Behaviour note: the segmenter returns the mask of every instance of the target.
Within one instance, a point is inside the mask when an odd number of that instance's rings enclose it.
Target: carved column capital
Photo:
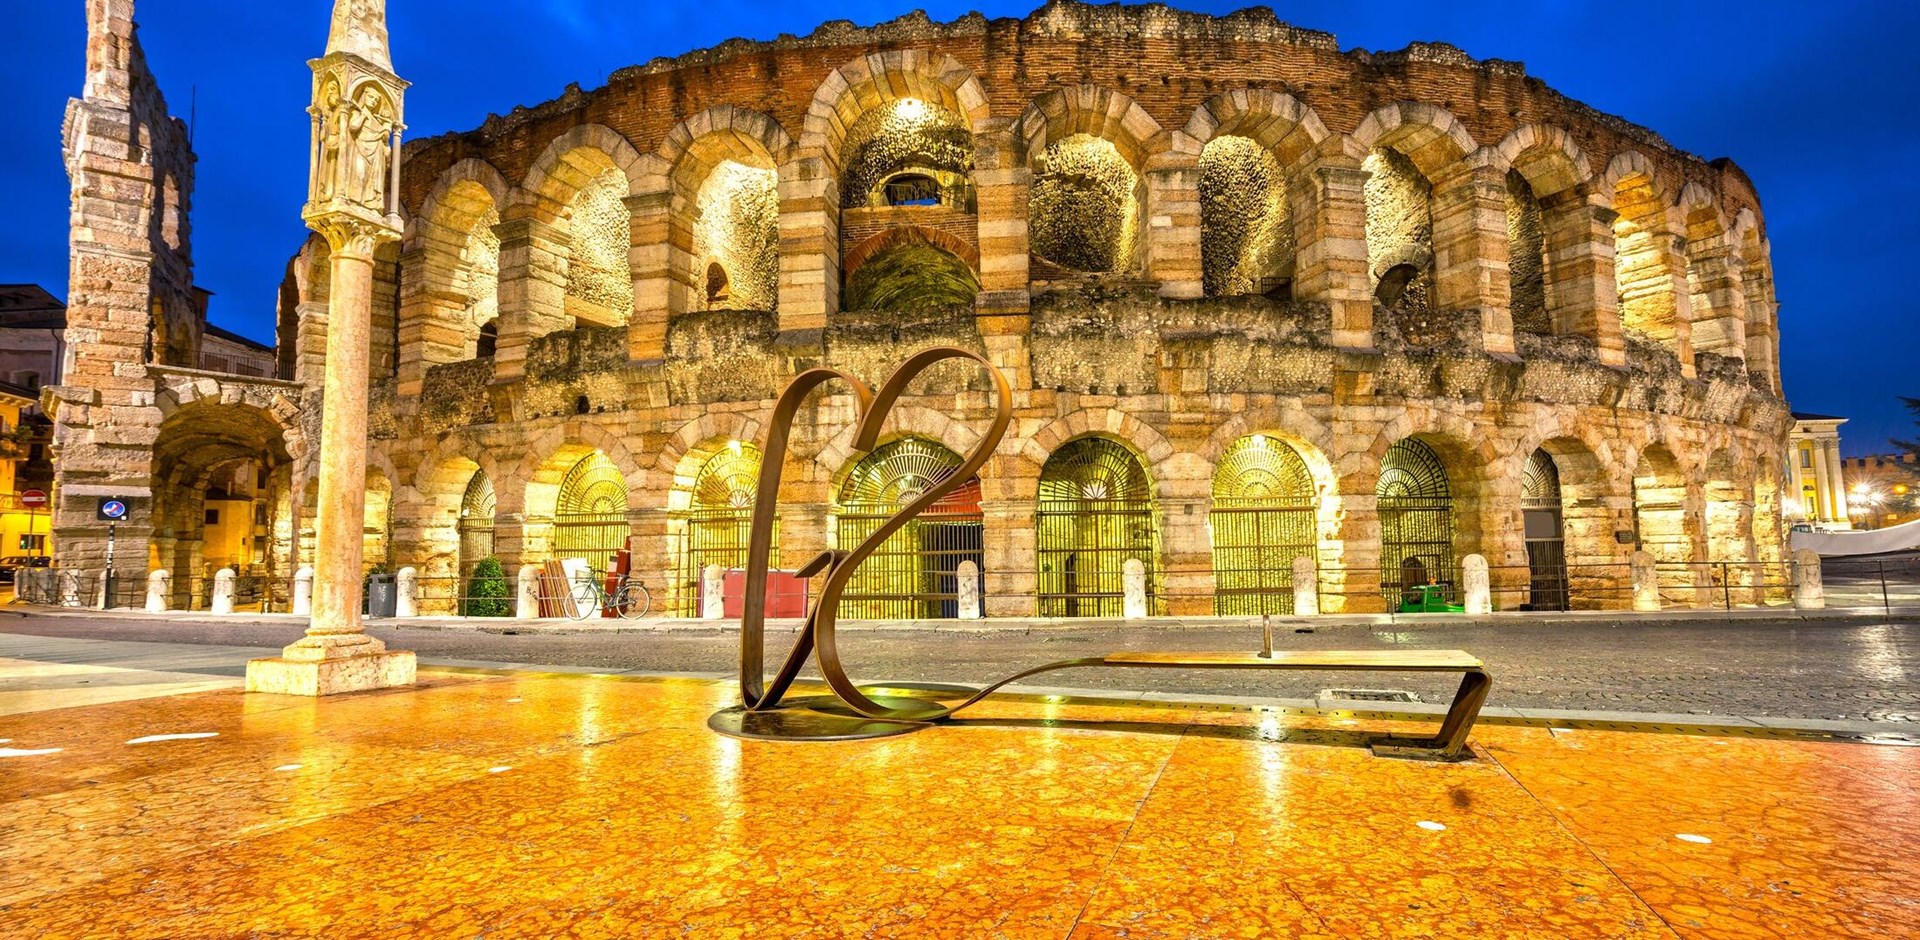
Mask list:
[[[360,216],[335,213],[307,219],[309,227],[326,238],[332,258],[349,259],[371,262],[378,245],[399,240],[399,232],[383,223],[374,222]]]

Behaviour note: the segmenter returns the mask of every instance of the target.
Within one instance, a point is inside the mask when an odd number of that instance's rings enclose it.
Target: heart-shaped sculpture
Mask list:
[[[817,650],[820,671],[839,701],[863,717],[892,721],[923,722],[941,718],[975,701],[1003,683],[997,683],[952,708],[924,702],[878,701],[864,693],[848,676],[839,660],[835,635],[839,599],[858,566],[896,532],[976,475],[985,465],[1012,422],[1012,392],[1003,374],[981,355],[955,347],[935,347],[918,352],[899,366],[876,393],[858,378],[840,370],[820,368],[801,373],[788,385],[776,404],[762,448],[762,463],[750,529],[741,630],[740,690],[746,712],[764,712],[776,708],[810,655]],[[920,493],[853,548],[824,552],[799,570],[803,579],[825,572],[825,582],[808,615],[805,628],[770,685],[764,675],[765,596],[779,490],[792,424],[804,399],[818,387],[838,379],[852,386],[858,404],[858,425],[853,447],[859,453],[875,447],[885,419],[909,383],[933,364],[952,359],[972,360],[982,366],[995,385],[996,409],[990,426],[953,473]]]

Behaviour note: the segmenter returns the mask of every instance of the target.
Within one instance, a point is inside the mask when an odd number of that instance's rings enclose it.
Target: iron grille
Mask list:
[[[1538,448],[1530,457],[1523,473],[1523,517],[1530,572],[1529,604],[1537,610],[1567,610],[1570,605],[1568,574],[1564,536],[1562,498],[1559,472],[1550,454]]]
[[[554,550],[558,558],[585,558],[594,570],[605,571],[612,567],[615,553],[625,547],[630,528],[625,517],[627,506],[626,481],[620,472],[604,454],[596,451],[579,460],[567,473],[560,484],[554,520]]]
[[[1122,444],[1099,438],[1084,438],[1066,444],[1049,459],[1041,475],[1036,515],[1039,610],[1042,617],[1124,616],[1123,570],[1127,559],[1140,559],[1146,566],[1149,613],[1160,613],[1158,542],[1154,502],[1144,466]]]
[[[456,528],[459,542],[458,574],[463,584],[469,578],[480,561],[493,555],[495,550],[494,527],[496,500],[491,482],[482,471],[476,471],[470,480],[463,497]]]
[[[1215,613],[1222,615],[1293,614],[1293,563],[1296,558],[1317,556],[1317,527],[1313,479],[1304,461],[1295,449],[1280,440],[1255,434],[1236,442],[1222,458],[1215,474],[1210,518],[1215,586]]]
[[[888,538],[855,572],[842,596],[838,616],[853,619],[955,618],[958,614],[960,564],[971,560],[978,571],[983,563],[983,517],[979,506],[980,484],[976,478],[967,482]],[[902,507],[936,484],[949,478],[965,461],[943,445],[917,438],[903,438],[879,447],[857,464],[840,490],[835,543],[844,551],[866,539]]]
[[[698,616],[702,574],[710,564],[731,570],[745,566],[762,455],[756,446],[735,441],[705,460],[693,483],[691,507],[685,514],[678,596],[678,612],[683,616]],[[769,564],[778,565],[776,520],[774,553]]]
[[[1406,588],[1424,584],[1451,584],[1454,567],[1454,533],[1453,503],[1446,471],[1438,456],[1428,445],[1411,438],[1394,443],[1385,454],[1376,493],[1381,535],[1381,584],[1390,604],[1397,607]]]

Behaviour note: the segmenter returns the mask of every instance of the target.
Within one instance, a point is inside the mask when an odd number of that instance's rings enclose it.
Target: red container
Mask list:
[[[766,606],[768,618],[803,618],[807,613],[808,581],[789,571],[769,570],[766,594],[767,602]],[[724,579],[724,614],[728,619],[742,616],[744,605],[746,573],[738,569],[726,571]]]

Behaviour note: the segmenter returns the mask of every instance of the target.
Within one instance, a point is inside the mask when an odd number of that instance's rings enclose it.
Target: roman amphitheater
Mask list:
[[[664,611],[694,614],[703,570],[739,566],[768,412],[792,375],[825,364],[880,382],[913,349],[949,344],[984,354],[1013,382],[1015,423],[983,473],[889,542],[853,582],[849,617],[953,617],[961,572],[980,572],[986,616],[1119,616],[1126,562],[1143,563],[1153,615],[1289,613],[1296,557],[1314,560],[1324,611],[1383,611],[1416,584],[1457,585],[1467,555],[1486,557],[1500,607],[1629,607],[1629,557],[1642,550],[1660,562],[1666,603],[1766,601],[1783,551],[1779,481],[1790,414],[1780,389],[1772,265],[1757,192],[1736,164],[1686,154],[1645,129],[1557,94],[1514,62],[1474,59],[1443,43],[1367,54],[1256,9],[1217,18],[1163,8],[1052,2],[1023,19],[828,23],[805,37],[732,42],[616,72],[607,83],[407,146],[401,186],[407,230],[375,272],[368,561],[422,571],[426,609],[448,610],[462,576],[489,554],[508,565],[583,556],[602,567],[623,544]],[[305,560],[328,284],[325,243],[316,237],[291,260],[279,312],[281,382],[180,375],[162,381],[154,456],[152,564],[190,571],[204,564],[197,515],[211,481],[244,466],[260,501],[260,571],[281,578]],[[914,384],[876,450],[854,453],[852,395],[831,389],[802,410],[778,495],[777,563],[787,568],[856,541],[975,446],[990,417],[989,383],[977,370],[946,363]]]

